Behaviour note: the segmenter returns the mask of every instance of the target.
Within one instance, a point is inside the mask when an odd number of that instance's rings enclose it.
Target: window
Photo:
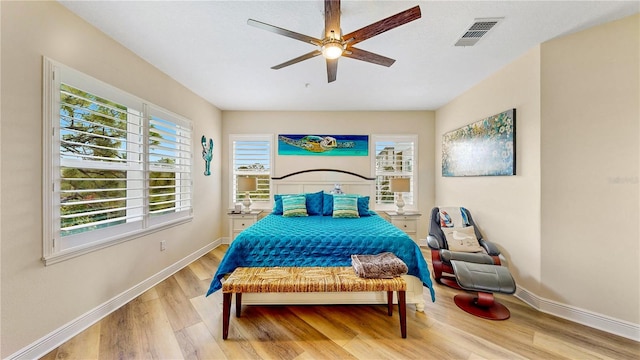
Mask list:
[[[44,69],[44,128],[52,130],[44,132],[44,216],[45,222],[43,259],[47,265],[144,234],[191,219],[191,123],[187,120],[63,65],[45,58]]]
[[[375,155],[373,167],[375,168],[376,188],[376,194],[375,199],[376,209],[382,210],[395,208],[395,200],[394,193],[390,191],[389,183],[391,178],[400,177],[410,179],[410,192],[403,194],[405,202],[408,207],[415,207],[417,203],[417,135],[373,135],[372,140]]]
[[[247,176],[257,178],[257,190],[249,193],[251,200],[257,208],[268,208],[270,205],[272,156],[272,147],[273,139],[272,135],[230,135],[230,143],[232,156],[230,173],[231,177],[230,181],[231,189],[230,205],[240,202],[244,199],[245,194],[237,191],[237,180],[238,176]]]

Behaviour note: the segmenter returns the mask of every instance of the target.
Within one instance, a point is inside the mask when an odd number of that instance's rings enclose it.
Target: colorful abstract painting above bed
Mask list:
[[[221,288],[221,279],[238,267],[301,266],[351,266],[351,255],[374,255],[384,252],[391,252],[404,261],[408,268],[408,274],[416,277],[430,290],[432,302],[436,300],[427,264],[417,244],[403,232],[372,211],[370,216],[355,218],[338,218],[327,216],[285,217],[281,215],[270,214],[239,234],[231,244],[220,264],[209,289],[207,296]]]

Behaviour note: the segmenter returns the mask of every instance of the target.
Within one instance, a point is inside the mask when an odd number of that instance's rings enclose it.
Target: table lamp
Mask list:
[[[404,209],[405,204],[403,198],[403,193],[410,191],[410,179],[406,178],[391,178],[390,181],[390,191],[396,193],[396,198],[397,214],[404,214]]]
[[[250,192],[257,190],[257,178],[253,177],[244,176],[238,177],[237,182],[237,192],[245,192],[245,197],[243,201],[243,207],[244,205],[243,213],[249,213],[251,204]]]

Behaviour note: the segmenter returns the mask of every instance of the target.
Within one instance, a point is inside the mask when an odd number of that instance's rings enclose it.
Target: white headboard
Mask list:
[[[317,192],[321,190],[329,192],[334,189],[335,184],[340,184],[342,191],[349,194],[357,194],[365,196],[375,197],[375,178],[368,177],[358,174],[343,170],[333,169],[310,169],[272,178],[273,194],[285,194],[308,193]]]

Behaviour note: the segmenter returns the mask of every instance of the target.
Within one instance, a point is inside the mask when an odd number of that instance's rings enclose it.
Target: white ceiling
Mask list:
[[[341,24],[343,33],[350,32],[417,5],[421,8],[422,18],[357,44],[358,48],[396,59],[390,68],[347,58],[339,59],[337,81],[328,84],[324,59],[320,56],[275,71],[270,67],[314,50],[312,45],[247,25],[249,18],[321,39],[324,26],[323,0],[298,1],[59,1],[66,7],[171,77],[223,110],[433,110],[439,108],[539,43],[639,12],[639,1],[401,1],[341,1]],[[475,18],[504,17],[502,21],[473,47],[453,47]]]

